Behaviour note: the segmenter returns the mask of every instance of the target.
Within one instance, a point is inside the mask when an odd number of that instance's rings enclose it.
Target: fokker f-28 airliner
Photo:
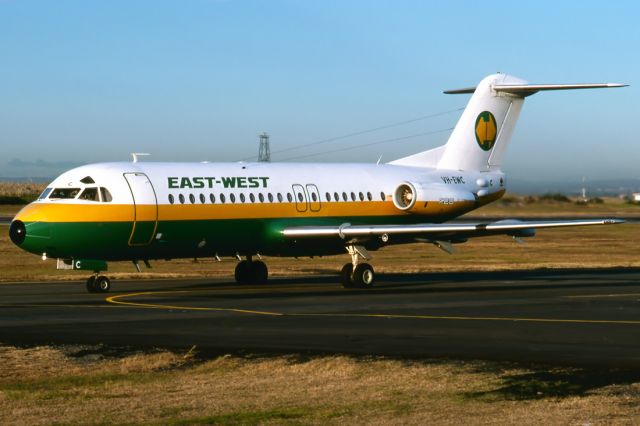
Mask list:
[[[99,272],[107,270],[107,261],[132,260],[139,271],[139,263],[155,259],[196,258],[230,256],[239,259],[234,276],[238,283],[265,282],[269,273],[260,256],[318,256],[348,253],[352,259],[341,270],[341,282],[346,287],[371,287],[375,280],[374,269],[367,262],[371,253],[387,245],[420,242],[432,243],[446,251],[470,238],[501,234],[517,238],[533,236],[538,228],[622,223],[616,219],[535,221],[504,220],[487,223],[446,223],[452,219],[500,198],[506,191],[506,177],[500,169],[525,97],[540,91],[616,87],[625,86],[620,84],[533,84],[505,74],[494,74],[485,78],[475,87],[444,92],[451,94],[473,94],[445,145],[384,164],[218,163],[163,163],[134,161],[85,165],[66,172],[53,181],[35,201],[21,210],[10,224],[10,239],[23,249],[46,258],[58,258],[58,269],[79,269],[95,271],[86,283],[89,292],[107,292],[111,281]]]

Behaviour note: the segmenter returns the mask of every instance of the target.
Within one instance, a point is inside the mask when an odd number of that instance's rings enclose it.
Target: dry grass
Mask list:
[[[47,185],[46,183],[39,183],[17,182],[0,182],[0,196],[27,196],[35,194],[37,195],[41,193]]]
[[[640,226],[633,224],[622,225],[541,230],[535,238],[526,239],[524,244],[517,244],[505,236],[474,239],[457,247],[457,254],[449,255],[431,245],[417,244],[387,247],[375,253],[372,263],[379,273],[414,272],[479,271],[517,269],[562,268],[640,267],[640,248],[637,243],[640,233]],[[640,217],[640,206],[626,204],[622,200],[608,199],[606,203],[582,206],[569,203],[503,204],[495,203],[472,212],[470,216],[475,218],[520,216],[525,217],[542,217],[552,214],[559,216],[600,215],[605,217],[618,215]],[[86,277],[86,271],[69,272],[55,270],[55,260],[43,261],[37,256],[26,253],[13,245],[8,238],[5,226],[0,228],[0,282],[23,280],[76,280]],[[196,263],[190,259],[152,262],[153,269],[137,274],[130,262],[113,262],[109,264],[109,275],[117,279],[132,278],[224,277],[232,278],[236,259],[224,259],[220,264],[212,259],[201,259]],[[303,276],[313,274],[336,274],[348,259],[346,255],[311,259],[271,258],[266,259],[272,276]],[[19,206],[4,206],[5,210],[15,214]]]
[[[537,217],[568,216],[625,216],[640,217],[640,204],[634,203],[629,203],[623,199],[612,197],[604,198],[603,204],[577,204],[574,202],[558,202],[547,200],[542,200],[534,202],[528,202],[527,197],[511,196],[507,196],[502,199],[474,211],[468,214],[469,217],[497,216],[500,217],[520,217],[533,216]]]
[[[137,353],[112,356],[101,355],[102,348],[78,347],[18,349],[0,346],[0,424],[103,424],[107,423],[184,424],[473,424],[635,424],[640,418],[640,378],[637,373],[610,371],[591,372],[573,369],[527,368],[483,362],[408,361],[379,358],[355,358],[340,356],[305,358],[287,357],[265,358],[241,358],[229,356],[196,360],[174,353],[160,351],[150,354]]]

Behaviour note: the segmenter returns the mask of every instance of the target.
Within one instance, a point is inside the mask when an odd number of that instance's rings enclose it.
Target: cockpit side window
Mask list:
[[[38,200],[41,200],[46,199],[49,194],[52,190],[53,188],[48,187],[50,188],[45,188],[45,189],[38,198]]]
[[[79,197],[79,199],[83,200],[100,202],[98,201],[100,201],[98,193],[98,188],[94,187],[87,187],[89,188],[85,188]]]
[[[80,188],[56,188],[52,190],[52,191],[49,197],[51,199],[73,199],[77,196],[80,191]]]
[[[101,187],[100,188],[100,192],[102,200],[102,202],[111,202],[112,200],[113,199],[111,194],[107,188]]]

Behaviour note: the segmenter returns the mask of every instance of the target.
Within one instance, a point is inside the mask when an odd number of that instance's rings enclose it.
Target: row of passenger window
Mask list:
[[[371,192],[361,193],[352,192],[348,195],[345,191],[341,194],[334,192],[333,196],[328,191],[325,196],[326,202],[337,201],[335,202],[344,201],[373,201],[373,196]],[[255,203],[257,199],[260,203],[269,202],[273,203],[277,199],[278,202],[284,202],[284,197],[281,193],[277,193],[275,197],[272,193],[267,193],[266,198],[263,193],[254,194],[250,193],[248,197],[249,202]],[[210,203],[214,204],[218,202],[223,204],[227,202],[227,196],[221,192],[217,198],[213,193],[210,193],[208,199]],[[183,194],[178,194],[177,201],[173,194],[169,194],[168,199],[171,205],[177,202],[185,205],[186,199]],[[316,202],[320,201],[317,193],[311,192],[310,197],[312,202]],[[201,204],[207,203],[207,197],[203,194],[199,194],[198,198]],[[244,193],[240,193],[238,198],[241,203],[247,202],[247,197]],[[228,195],[229,203],[236,203],[236,195],[232,193]],[[305,202],[305,197],[300,191],[297,195],[297,202]],[[189,193],[188,198],[191,204],[196,204],[196,196]],[[286,198],[288,202],[294,202],[294,196],[290,193],[286,193]],[[380,197],[383,202],[386,198],[384,192],[380,192]]]

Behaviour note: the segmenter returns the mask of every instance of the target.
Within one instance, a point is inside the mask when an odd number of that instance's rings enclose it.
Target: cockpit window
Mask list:
[[[98,193],[98,188],[94,187],[88,187],[90,188],[85,188],[79,197],[80,200],[94,201],[98,202],[100,201]]]
[[[94,184],[95,182],[92,177],[88,176],[87,176],[82,179],[79,181],[85,184]]]
[[[41,194],[38,198],[40,200],[46,199],[49,194],[52,190],[52,188],[46,188]]]
[[[49,197],[51,199],[73,199],[77,196],[80,191],[80,188],[54,188]]]
[[[100,189],[100,193],[102,198],[102,202],[111,202],[113,198],[112,197],[111,193],[109,192],[107,188],[101,187]]]

